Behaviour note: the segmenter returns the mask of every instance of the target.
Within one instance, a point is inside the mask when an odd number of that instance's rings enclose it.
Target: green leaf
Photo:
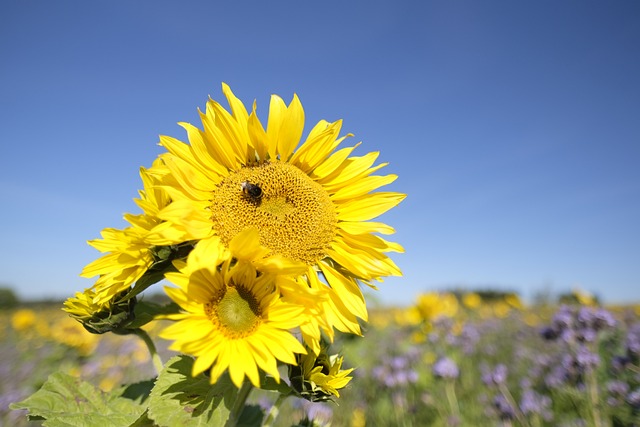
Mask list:
[[[155,380],[148,380],[126,385],[122,390],[121,396],[134,401],[138,401],[138,403],[144,403],[148,398],[154,385]]]
[[[130,427],[157,427],[157,423],[156,425],[152,420],[148,418],[148,411],[145,411],[136,421],[129,426]]]
[[[237,427],[252,427],[261,425],[265,415],[263,409],[258,405],[246,405],[243,409],[237,424]]]
[[[109,393],[103,391],[88,383],[64,373],[59,372],[51,375],[41,389],[23,401],[11,405],[11,409],[25,409],[29,411],[29,417],[33,418],[40,417],[44,419],[43,425],[49,427],[128,427],[142,416],[146,408],[138,402],[122,396],[124,389],[119,389]]]
[[[202,374],[196,377],[191,376],[193,361],[191,357],[181,355],[169,360],[160,374],[152,391],[149,402],[149,417],[162,427],[199,426],[223,426],[228,418],[238,389],[233,384],[226,373],[214,385],[210,384],[209,378]]]
[[[279,383],[277,383],[274,377],[265,374],[264,372],[260,371],[260,389],[265,390],[271,391],[275,391],[285,396],[291,394],[295,393],[293,389],[284,381],[281,379]]]

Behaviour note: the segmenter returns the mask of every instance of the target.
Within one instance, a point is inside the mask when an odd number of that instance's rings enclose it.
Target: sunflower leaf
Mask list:
[[[294,391],[288,384],[283,381],[277,382],[275,378],[260,371],[260,389],[265,390],[271,391],[275,391],[283,395],[288,395],[294,393]]]
[[[245,426],[261,426],[265,415],[264,410],[258,405],[245,405],[240,416],[239,420],[237,425],[242,427]]]
[[[227,374],[223,375],[214,385],[210,384],[208,377],[202,374],[192,378],[191,374],[194,360],[190,357],[182,355],[169,360],[160,374],[150,395],[149,408],[149,417],[160,426],[224,426],[229,416],[237,391]]]
[[[129,426],[141,419],[146,409],[142,404],[133,399],[124,396],[126,389],[118,389],[109,393],[103,391],[91,384],[64,373],[59,372],[51,375],[41,389],[23,401],[11,405],[11,409],[25,409],[29,411],[28,418],[44,420],[42,425],[49,427],[71,427],[90,426],[113,427]]]

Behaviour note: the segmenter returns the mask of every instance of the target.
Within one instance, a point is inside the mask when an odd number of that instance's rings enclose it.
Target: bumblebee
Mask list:
[[[249,181],[245,181],[241,183],[241,189],[244,194],[252,200],[257,201],[261,199],[263,195],[263,192],[260,186],[257,184],[250,183]]]

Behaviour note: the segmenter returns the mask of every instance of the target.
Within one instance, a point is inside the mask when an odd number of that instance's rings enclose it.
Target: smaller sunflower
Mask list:
[[[158,212],[171,202],[163,189],[154,186],[153,178],[146,169],[141,168],[140,173],[143,182],[144,190],[139,192],[140,198],[134,200],[144,212],[138,215],[126,214],[125,218],[132,226],[123,229],[107,228],[101,232],[102,239],[97,239],[87,242],[93,247],[107,254],[85,266],[80,275],[87,278],[99,276],[93,287],[95,291],[95,304],[104,305],[116,295],[126,290],[144,275],[155,262],[161,259],[166,248],[161,245],[169,245],[173,242],[164,238],[160,238],[158,234],[150,231],[167,228],[157,216]],[[162,169],[162,161],[158,158],[154,163],[153,167],[156,172]],[[165,234],[171,231],[165,229]]]
[[[276,276],[258,270],[261,266],[279,263],[283,269],[295,268],[284,259],[272,260],[263,257],[265,249],[260,246],[257,230],[247,229],[230,242],[231,251],[225,247],[218,236],[199,241],[185,262],[174,262],[179,272],[166,274],[167,279],[179,288],[165,287],[167,293],[184,311],[167,317],[178,322],[161,331],[160,337],[174,341],[170,348],[196,357],[192,372],[194,376],[209,370],[211,383],[215,383],[223,372],[228,371],[234,384],[239,388],[246,377],[258,388],[260,384],[259,369],[271,375],[279,382],[278,361],[290,364],[296,364],[295,354],[307,352],[291,331],[304,322],[304,307],[283,301],[276,287]],[[240,248],[239,258],[233,256],[233,248]],[[249,260],[251,253],[256,258]]]
[[[353,379],[349,375],[354,369],[342,370],[343,357],[336,354],[331,356],[327,354],[325,346],[323,347],[318,355],[310,351],[305,355],[298,356],[298,366],[290,366],[289,371],[290,380],[294,388],[302,398],[312,401],[323,401],[330,400],[332,396],[339,397],[338,390],[344,388]]]
[[[136,302],[136,298],[125,299],[121,301],[116,301],[123,295],[117,295],[112,299],[104,303],[97,303],[96,292],[92,289],[85,289],[83,293],[77,292],[74,296],[67,299],[64,303],[63,311],[67,312],[69,316],[82,324],[86,330],[92,333],[99,334],[107,332],[122,332],[130,322],[134,320],[134,309]]]

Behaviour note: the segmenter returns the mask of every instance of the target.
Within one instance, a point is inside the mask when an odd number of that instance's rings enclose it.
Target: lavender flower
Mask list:
[[[623,356],[614,356],[611,361],[611,367],[614,373],[618,374],[622,373],[630,362],[631,361],[629,357]]]
[[[333,415],[333,409],[327,405],[320,403],[313,403],[305,401],[303,404],[308,419],[311,420],[328,423],[330,421]]]
[[[640,410],[640,388],[637,388],[637,389],[627,395],[626,400],[634,409],[639,410]]]
[[[474,352],[478,342],[479,342],[481,336],[476,326],[472,324],[466,324],[463,328],[461,335],[461,346],[462,350],[466,355],[470,355]]]
[[[556,365],[545,377],[545,385],[550,388],[558,388],[562,386],[567,380],[569,376],[567,369],[562,365]]]
[[[640,321],[630,326],[627,332],[626,343],[626,347],[627,355],[630,360],[636,361],[640,360]]]
[[[540,332],[543,337],[548,340],[555,340],[559,338],[568,343],[579,342],[594,342],[597,338],[599,332],[606,329],[614,327],[616,322],[612,314],[606,310],[601,308],[587,307],[581,307],[577,309],[563,304],[554,315],[550,325],[542,329]]]
[[[459,374],[459,370],[457,364],[451,359],[447,357],[441,357],[433,366],[432,371],[434,376],[438,378],[453,379],[458,378]]]
[[[607,393],[608,391],[607,403],[609,406],[614,407],[619,406],[623,404],[626,396],[629,391],[629,385],[622,381],[614,380],[607,383]]]
[[[493,371],[489,371],[484,365],[481,369],[484,371],[482,376],[482,380],[485,385],[497,385],[504,384],[506,381],[508,370],[505,364],[497,364]]]
[[[532,415],[537,414],[547,421],[552,420],[552,414],[550,410],[551,404],[551,399],[547,396],[541,395],[533,390],[527,389],[523,392],[520,404],[520,409],[524,415]]]
[[[497,412],[500,419],[505,420],[513,420],[516,414],[515,410],[507,400],[502,394],[499,394],[494,397],[493,401],[493,405]]]
[[[600,358],[598,354],[593,353],[589,348],[583,345],[580,345],[576,352],[575,360],[577,365],[582,372],[594,369],[598,366],[600,362]]]
[[[411,353],[406,356],[398,356],[391,358],[386,358],[381,361],[383,362],[372,369],[372,376],[387,387],[390,388],[405,386],[411,383],[417,382],[418,378],[417,372],[411,367],[414,356],[415,354]]]

